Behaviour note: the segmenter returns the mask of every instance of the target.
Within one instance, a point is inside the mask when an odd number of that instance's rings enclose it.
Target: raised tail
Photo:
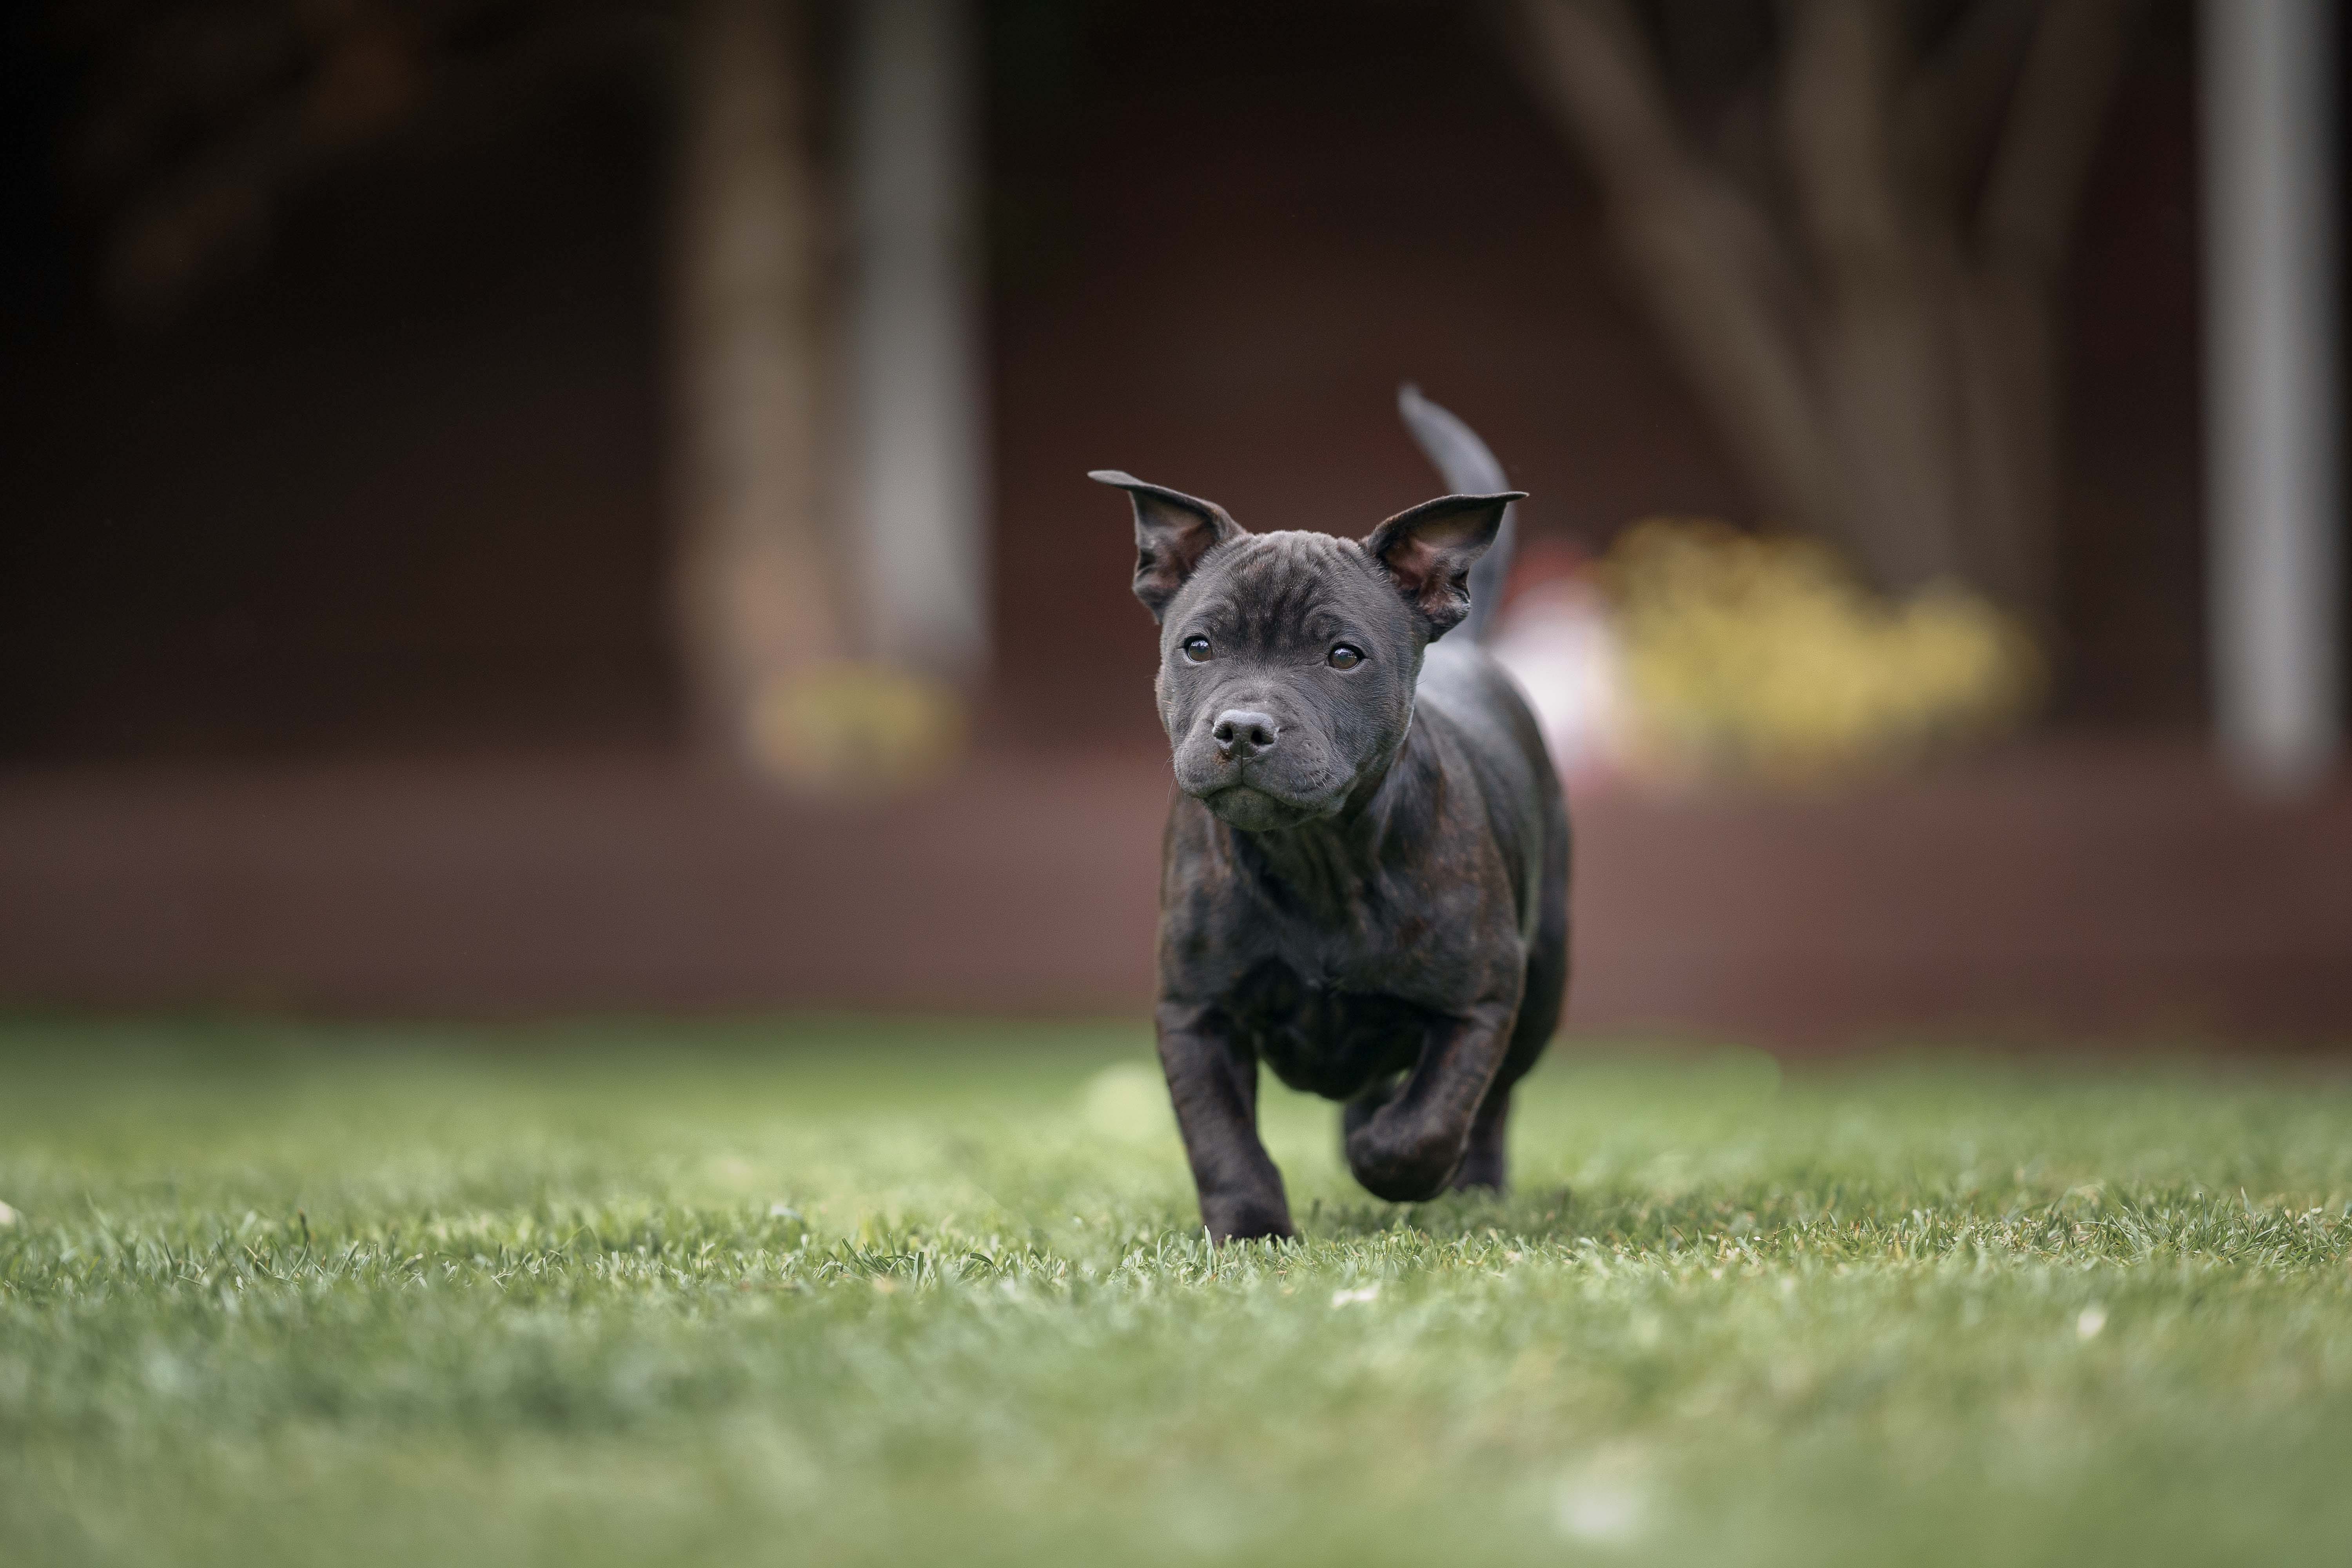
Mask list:
[[[1399,413],[1421,448],[1437,469],[1449,492],[1463,495],[1494,495],[1511,489],[1499,463],[1478,436],[1455,415],[1422,395],[1417,387],[1408,383],[1399,388]],[[1460,631],[1476,642],[1485,643],[1508,576],[1516,544],[1516,503],[1507,507],[1495,542],[1470,572],[1470,611]]]

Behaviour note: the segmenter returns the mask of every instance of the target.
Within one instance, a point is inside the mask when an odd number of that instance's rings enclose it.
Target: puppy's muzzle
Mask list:
[[[1261,712],[1231,709],[1219,715],[1211,731],[1221,759],[1230,762],[1247,762],[1272,749],[1279,734],[1279,728],[1272,718]]]

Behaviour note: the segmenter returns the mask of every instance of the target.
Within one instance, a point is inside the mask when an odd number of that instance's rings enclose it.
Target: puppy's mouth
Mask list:
[[[1212,813],[1233,826],[1252,832],[1277,830],[1295,826],[1325,814],[1326,808],[1319,803],[1302,803],[1282,797],[1248,784],[1234,784],[1198,795]]]
[[[1206,731],[1177,749],[1172,759],[1177,785],[1229,825],[1252,832],[1292,827],[1333,814],[1344,806],[1351,784],[1343,773],[1318,755],[1234,756],[1224,747],[1209,744]]]

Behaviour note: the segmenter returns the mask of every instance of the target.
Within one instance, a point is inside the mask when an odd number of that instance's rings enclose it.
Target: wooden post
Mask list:
[[[2333,7],[2328,0],[2205,0],[2200,11],[2208,353],[2210,607],[2212,690],[2221,748],[2230,766],[2252,786],[2267,793],[2295,793],[2320,781],[2340,752],[2342,506],[2336,452],[2340,414],[2336,371]]]
[[[989,653],[985,439],[977,217],[975,23],[964,0],[863,0],[853,10],[848,186],[854,229],[853,296],[849,321],[857,561],[870,648],[884,662],[968,688],[983,676]]]

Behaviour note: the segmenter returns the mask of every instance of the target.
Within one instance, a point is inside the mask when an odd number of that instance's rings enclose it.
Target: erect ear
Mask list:
[[[1384,569],[1404,597],[1423,617],[1432,642],[1460,623],[1469,612],[1468,573],[1496,539],[1508,504],[1524,497],[1525,491],[1480,496],[1449,496],[1432,500],[1387,519],[1360,542],[1365,552]]]
[[[1223,509],[1213,503],[1141,481],[1119,470],[1095,470],[1088,478],[1127,490],[1134,508],[1137,551],[1133,591],[1157,621],[1210,548],[1247,532]]]

